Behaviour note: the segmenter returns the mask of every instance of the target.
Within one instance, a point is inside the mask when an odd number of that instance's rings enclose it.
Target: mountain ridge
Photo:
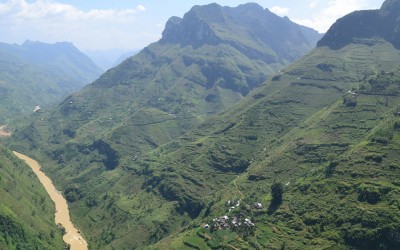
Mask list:
[[[82,224],[95,248],[206,249],[231,248],[244,249],[305,249],[310,247],[320,249],[361,249],[372,248],[395,249],[399,247],[399,158],[397,153],[400,147],[399,120],[400,101],[399,72],[400,51],[389,42],[372,34],[375,42],[366,44],[355,41],[338,48],[319,46],[251,90],[241,83],[226,86],[235,80],[235,72],[219,64],[234,65],[219,59],[228,52],[228,46],[216,49],[208,44],[201,46],[203,54],[189,46],[182,48],[181,44],[153,44],[134,57],[127,60],[116,69],[110,70],[99,80],[79,93],[69,97],[50,113],[43,113],[14,132],[12,147],[34,155],[40,160],[46,172],[53,177],[71,203],[72,213]],[[205,117],[200,100],[204,97],[214,103],[217,95],[227,89],[239,96],[228,109],[220,109]],[[224,69],[225,75],[213,75],[208,79],[194,70],[206,65],[205,70]],[[182,58],[175,60],[168,54],[181,49]],[[179,30],[180,20],[173,18],[169,24]],[[159,71],[175,73],[186,77],[177,79]],[[144,84],[148,75],[157,76],[156,81]],[[200,87],[217,91],[213,93],[196,92]],[[158,88],[142,90],[142,86],[150,84]],[[138,94],[142,99],[135,103],[129,101]],[[278,187],[279,195],[271,191],[271,186]],[[190,71],[180,71],[183,65],[189,67]],[[168,82],[175,83],[174,88],[168,89]],[[197,94],[183,99],[191,91]],[[214,15],[212,19],[220,20],[221,15]],[[218,59],[204,55],[217,54]],[[204,43],[205,36],[203,32],[200,37]],[[190,78],[196,84],[187,84]],[[332,29],[325,37],[332,36]],[[222,9],[212,5],[218,12]]]
[[[374,37],[380,37],[393,44],[398,50],[400,47],[400,31],[399,33],[400,25],[398,19],[398,15],[400,12],[400,1],[396,0],[389,1],[385,1],[379,10],[369,10],[357,11],[337,20],[331,27],[321,40],[318,42],[317,46],[328,46],[333,49],[339,49],[350,43],[359,43],[374,44]]]
[[[0,53],[1,57],[0,62],[1,71],[0,76],[0,96],[1,94],[0,123],[3,124],[8,122],[18,115],[26,115],[32,112],[37,105],[44,106],[57,101],[64,97],[68,94],[81,88],[93,80],[100,75],[101,71],[90,59],[76,48],[70,43],[63,43],[49,44],[38,42],[27,41],[21,45],[0,43]]]
[[[200,46],[206,43],[217,44],[224,41],[229,43],[234,47],[238,41],[236,38],[227,36],[222,32],[218,32],[220,26],[225,28],[222,30],[231,30],[230,34],[250,31],[248,35],[254,37],[255,41],[278,53],[278,57],[284,58],[288,58],[288,56],[282,48],[290,49],[287,43],[282,45],[282,41],[290,41],[298,46],[304,46],[305,41],[300,39],[300,37],[308,37],[310,44],[315,43],[319,37],[318,32],[309,28],[295,24],[287,18],[278,17],[267,9],[263,9],[260,5],[253,3],[249,3],[234,7],[223,7],[216,4],[212,4],[205,6],[194,6],[183,18],[175,17],[170,18],[167,23],[160,42],[163,43],[179,43],[183,46],[190,44],[194,46]],[[275,62],[274,54],[267,55],[264,60],[268,63]],[[237,49],[242,51],[251,48],[242,43],[238,45]],[[255,59],[262,58],[262,51],[253,51]],[[245,30],[231,25],[230,23],[238,23],[246,28]],[[297,33],[297,37],[291,33]],[[289,57],[290,61],[294,59]]]
[[[99,241],[90,243],[99,248],[107,246],[140,247],[141,243],[147,245],[177,230],[197,216],[204,205],[190,192],[183,194],[182,186],[159,182],[166,178],[162,171],[154,171],[147,161],[140,163],[141,167],[137,168],[136,161],[163,145],[171,142],[192,128],[206,122],[209,117],[237,104],[244,98],[250,98],[250,93],[266,79],[290,62],[314,47],[318,33],[308,29],[313,36],[305,39],[304,27],[296,25],[286,18],[281,18],[257,5],[244,5],[236,15],[245,15],[242,26],[239,17],[233,17],[235,8],[226,8],[216,5],[195,7],[182,19],[171,18],[166,26],[164,39],[147,47],[118,66],[107,71],[100,78],[77,93],[70,95],[54,109],[36,114],[31,121],[17,127],[11,139],[15,149],[39,160],[44,170],[64,192],[71,205],[72,218],[79,218],[83,224],[82,214],[97,211],[100,215],[105,211],[97,205],[104,203],[98,199],[98,192],[103,193],[105,202],[110,202],[109,209],[115,209],[115,213],[106,215],[102,227],[96,224],[97,214],[84,230],[88,232]],[[130,201],[117,205],[120,201],[115,195],[115,181],[131,182],[120,176],[121,171],[132,172],[137,181],[131,187],[141,194],[132,198],[140,204],[161,204],[158,208],[148,210],[149,216],[131,214]],[[279,47],[281,51],[274,51],[268,44],[268,37],[256,34],[263,30],[279,30],[271,20],[278,20],[282,40]],[[137,222],[141,223],[141,237],[133,237],[127,232],[107,230],[117,224],[135,227]],[[179,25],[191,27],[192,23],[199,28],[190,34],[189,40],[176,41],[170,37],[181,37]],[[199,183],[188,174],[181,177],[172,171],[166,176]],[[232,161],[238,169],[244,169],[240,164],[247,162],[239,156]],[[121,212],[133,219],[124,222],[113,217]],[[210,8],[220,14],[210,16],[211,21],[198,15],[208,13]],[[224,183],[230,178],[231,174],[225,176],[223,167],[219,169]],[[212,43],[207,43],[208,33],[207,28],[212,30]],[[47,152],[38,152],[42,145],[47,145]],[[100,185],[97,177],[103,179],[105,187]],[[154,172],[153,178],[147,178],[145,172],[150,176]],[[259,20],[261,25],[253,27]],[[70,177],[60,179],[64,174]],[[111,189],[105,190],[106,185]]]

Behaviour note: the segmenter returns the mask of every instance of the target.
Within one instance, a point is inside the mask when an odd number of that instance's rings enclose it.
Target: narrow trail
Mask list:
[[[238,177],[232,181],[234,182],[233,183],[237,190],[240,195],[240,198],[243,199],[244,197],[244,195],[240,190],[236,182],[236,180],[240,177]]]
[[[34,160],[24,155],[14,151],[13,153],[19,158],[27,163],[31,168],[37,176],[51,198],[54,201],[56,209],[55,218],[55,222],[56,224],[60,223],[65,229],[66,233],[63,237],[64,242],[65,242],[71,246],[70,250],[87,250],[88,248],[87,242],[85,241],[73,224],[70,219],[69,211],[67,202],[61,194],[57,191],[50,178],[45,175],[45,173],[40,170],[41,166]]]

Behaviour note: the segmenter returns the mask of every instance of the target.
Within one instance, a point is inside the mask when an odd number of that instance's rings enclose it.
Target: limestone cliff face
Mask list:
[[[180,43],[185,46],[187,45],[191,45],[196,47],[205,44],[217,44],[221,41],[210,26],[210,22],[206,18],[202,18],[201,13],[199,13],[199,9],[206,8],[215,13],[222,14],[222,7],[214,4],[203,7],[197,6],[185,15],[183,19],[178,17],[174,17],[170,18],[166,25],[162,38],[160,42],[163,43]],[[219,21],[223,22],[223,16]]]
[[[223,7],[217,4],[211,4],[203,6],[195,6],[182,17],[171,17],[166,24],[161,40],[147,47],[135,56],[123,63],[100,78],[94,85],[111,86],[119,85],[122,78],[127,84],[135,79],[143,83],[145,79],[157,86],[161,83],[168,85],[166,89],[173,87],[177,83],[186,82],[186,86],[194,84],[195,88],[201,86],[207,92],[204,96],[220,96],[215,92],[219,88],[230,90],[236,95],[245,96],[253,89],[265,81],[272,72],[279,69],[303,55],[315,47],[316,43],[321,36],[317,31],[297,24],[291,21],[286,17],[282,18],[254,3],[250,3],[232,7]],[[168,79],[162,81],[157,78]],[[145,86],[150,89],[150,84]],[[150,76],[156,76],[153,80]]]
[[[360,43],[369,44],[374,43],[374,39],[379,38],[383,39],[393,44],[398,49],[400,49],[400,0],[386,0],[383,4],[380,10],[373,10],[357,11],[337,20],[335,24],[331,27],[322,39],[318,42],[317,46],[327,46],[333,49],[339,49],[351,43]]]
[[[269,55],[273,57],[284,57],[290,61],[303,54],[314,46],[321,35],[314,30],[295,24],[286,17],[282,18],[254,3],[247,3],[239,6],[235,8],[218,6],[218,4],[212,4],[204,6],[194,6],[183,18],[175,17],[170,18],[166,25],[161,41],[162,44],[180,44],[184,46],[190,45],[194,47],[198,47],[206,44],[211,45],[216,45],[220,43],[227,43],[246,53],[254,54],[256,58],[260,58],[260,53],[251,49],[251,47],[263,48],[269,51]],[[267,63],[277,62],[269,57],[263,57]],[[246,40],[250,40],[251,43],[242,43]]]

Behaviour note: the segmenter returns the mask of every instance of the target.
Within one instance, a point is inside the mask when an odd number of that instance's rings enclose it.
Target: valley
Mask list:
[[[62,239],[62,232],[57,227],[54,220],[55,206],[31,169],[14,155],[14,154],[0,143],[0,195],[1,199],[0,206],[0,249],[63,249],[65,245]]]
[[[66,231],[63,237],[65,242],[70,248],[72,250],[87,250],[88,248],[86,242],[80,234],[80,232],[73,224],[70,219],[68,206],[66,201],[61,192],[56,189],[49,178],[40,170],[40,165],[34,160],[25,155],[19,153],[14,151],[13,153],[20,159],[26,162],[27,164],[33,171],[37,176],[43,186],[46,190],[52,200],[55,204],[56,213],[55,214],[55,223],[61,228]]]
[[[80,89],[98,77],[103,72],[90,59],[76,48],[73,44],[67,43],[60,43],[50,44],[38,42],[26,41],[21,45],[0,43],[0,124],[6,124],[18,117],[31,115],[37,105],[44,108],[59,101],[69,94]]]
[[[399,36],[400,0],[385,0],[380,9],[355,11],[337,20],[325,34],[295,23],[287,17],[281,17],[255,3],[226,7],[215,4],[193,6],[183,17],[169,17],[160,39],[104,73],[91,83],[75,90],[37,112],[25,113],[12,120],[6,105],[0,106],[0,127],[0,195],[4,195],[6,202],[0,202],[0,248],[19,249],[37,245],[40,249],[61,249],[65,246],[61,238],[73,249],[233,249],[400,249],[400,61]],[[49,46],[44,44],[28,42],[21,47]],[[75,52],[71,44],[55,44]],[[0,96],[3,85],[0,73]]]

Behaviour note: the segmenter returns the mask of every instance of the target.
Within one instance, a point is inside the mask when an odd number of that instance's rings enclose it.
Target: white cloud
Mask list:
[[[270,12],[271,11],[277,15],[280,16],[287,16],[288,12],[289,14],[289,9],[285,7],[275,6],[274,6],[270,8]]]
[[[141,5],[138,5],[136,9],[140,11],[145,11],[146,10],[145,6]]]
[[[317,6],[318,2],[319,1],[312,1],[309,3],[309,7],[311,8],[315,8]]]
[[[48,42],[65,41],[74,41],[81,49],[102,49],[116,47],[133,49],[136,44],[142,44],[144,39],[148,39],[150,43],[155,37],[150,34],[141,34],[139,37],[128,32],[138,25],[137,18],[140,13],[146,11],[145,6],[139,5],[130,9],[93,9],[86,11],[78,9],[71,5],[56,2],[47,0],[37,0],[33,2],[25,0],[9,0],[0,4],[0,41],[6,42],[17,41],[21,42],[26,39],[37,40]]]
[[[366,0],[331,0],[326,2],[326,6],[319,12],[307,19],[293,19],[293,21],[306,26],[311,27],[317,30],[322,33],[327,31],[332,24],[339,18],[345,16],[345,15],[354,11],[366,8],[368,5]]]

